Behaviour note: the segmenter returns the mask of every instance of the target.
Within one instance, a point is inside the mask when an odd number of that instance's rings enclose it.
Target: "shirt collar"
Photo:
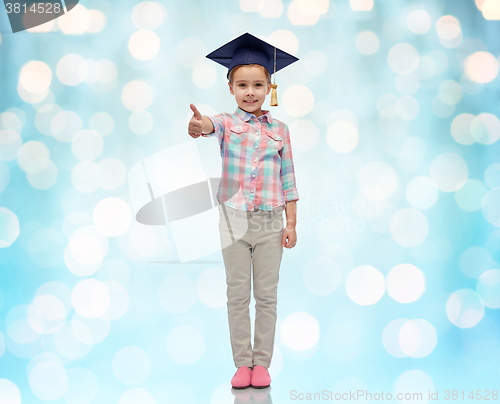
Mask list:
[[[238,106],[235,112],[235,115],[239,116],[242,120],[247,121],[249,121],[252,117],[256,117],[256,115],[243,110],[239,107]],[[261,116],[266,118],[271,125],[272,123],[272,118],[271,114],[269,110],[262,110],[263,115]]]

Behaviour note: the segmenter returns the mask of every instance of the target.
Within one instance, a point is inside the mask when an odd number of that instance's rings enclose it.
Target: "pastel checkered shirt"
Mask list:
[[[201,135],[207,137],[216,136],[219,142],[222,161],[222,173],[217,196],[219,202],[236,209],[250,211],[256,208],[269,211],[283,205],[287,202],[299,199],[295,178],[289,130],[287,125],[280,121],[272,118],[271,113],[267,110],[263,110],[263,115],[257,118],[255,114],[249,113],[238,107],[234,114],[222,113],[209,118],[214,125],[214,132]]]

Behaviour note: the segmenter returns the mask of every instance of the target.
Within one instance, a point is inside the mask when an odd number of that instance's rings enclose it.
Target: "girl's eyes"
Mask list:
[[[255,86],[260,87],[263,85],[261,83],[256,83],[258,84]],[[241,87],[245,86],[245,84],[241,83],[238,85]]]

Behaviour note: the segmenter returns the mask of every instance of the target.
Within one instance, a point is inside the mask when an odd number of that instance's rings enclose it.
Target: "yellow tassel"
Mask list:
[[[271,84],[272,89],[271,96],[270,106],[278,106],[277,94],[276,90],[277,86],[276,84]]]
[[[276,68],[276,48],[275,46],[274,53],[274,83],[272,84],[271,85],[272,89],[271,96],[270,106],[278,106],[277,94],[276,90],[277,86],[275,83]]]

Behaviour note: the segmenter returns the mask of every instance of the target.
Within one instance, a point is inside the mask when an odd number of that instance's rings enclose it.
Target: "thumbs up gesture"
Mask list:
[[[198,138],[202,133],[204,125],[203,123],[202,116],[195,106],[194,104],[190,104],[190,107],[193,112],[193,116],[190,121],[188,127],[188,131],[189,135],[193,138]]]

